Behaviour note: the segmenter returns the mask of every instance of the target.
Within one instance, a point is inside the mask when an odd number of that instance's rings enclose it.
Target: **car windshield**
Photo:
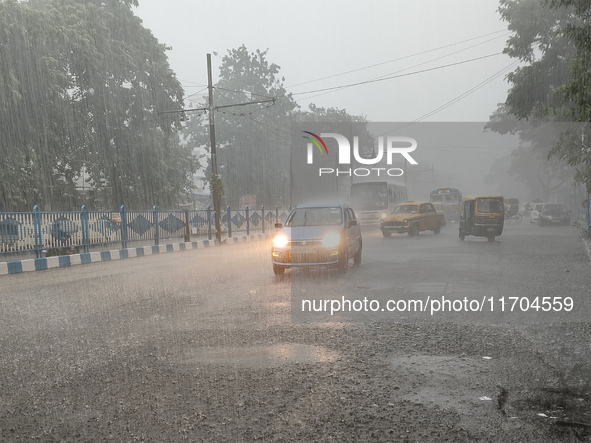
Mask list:
[[[400,205],[396,207],[395,207],[392,213],[395,214],[404,214],[402,213],[414,214],[418,212],[418,206],[416,205]]]
[[[567,213],[567,209],[566,206],[559,204],[548,204],[544,206],[543,211],[544,213],[549,214],[562,214]]]
[[[481,213],[493,213],[502,212],[502,202],[498,199],[490,198],[477,199],[477,211]]]
[[[297,208],[293,210],[286,222],[286,226],[290,227],[319,226],[338,225],[342,224],[342,210],[338,207],[313,207],[311,208]]]

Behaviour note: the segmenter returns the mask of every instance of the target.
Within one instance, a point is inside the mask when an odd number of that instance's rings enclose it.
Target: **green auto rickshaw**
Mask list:
[[[504,198],[501,196],[487,195],[479,195],[475,196],[467,196],[463,198],[460,217],[459,234],[459,239],[464,240],[466,236],[470,235],[487,238],[489,242],[493,242],[496,236],[500,236],[503,230],[505,213],[504,208]]]

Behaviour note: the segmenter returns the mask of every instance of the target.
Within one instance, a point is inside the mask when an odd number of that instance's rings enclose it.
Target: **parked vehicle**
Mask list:
[[[529,201],[523,206],[523,211],[522,211],[524,216],[530,216],[531,212],[536,204],[539,203],[543,203],[541,200],[537,199]]]
[[[504,200],[503,196],[483,195],[463,197],[462,206],[462,212],[460,216],[459,237],[462,241],[469,235],[482,237],[486,237],[489,242],[493,242],[496,236],[500,236],[503,230],[505,213],[504,206]]]
[[[540,212],[546,203],[544,202],[537,202],[533,207],[533,208],[530,213],[530,223],[537,223],[538,221],[539,212]]]
[[[445,224],[445,217],[443,212],[438,212],[431,202],[408,201],[398,205],[394,209],[391,214],[387,215],[380,223],[380,229],[384,237],[390,237],[392,233],[407,233],[411,236],[419,235],[419,231],[431,230],[435,234],[439,234],[441,229]]]
[[[553,204],[549,203],[544,205],[542,209],[538,214],[538,222],[537,222],[539,226],[552,225],[570,225],[571,221],[570,212],[565,205],[561,204]]]
[[[360,264],[362,256],[362,240],[360,224],[352,208],[345,204],[312,204],[310,205],[299,205],[292,209],[286,219],[285,224],[279,223],[274,224],[279,230],[273,240],[271,253],[274,275],[282,275],[286,268],[295,267],[326,266],[336,268],[341,272],[346,272],[349,260],[353,258],[355,264]]]

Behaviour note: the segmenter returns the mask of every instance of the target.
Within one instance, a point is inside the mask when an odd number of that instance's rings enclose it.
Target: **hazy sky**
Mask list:
[[[501,53],[509,34],[497,11],[499,0],[324,0],[288,2],[273,0],[230,1],[168,0],[140,0],[140,7],[134,11],[160,42],[172,47],[168,53],[170,65],[194,103],[200,102],[207,84],[206,53],[212,53],[214,84],[217,79],[221,58],[231,49],[244,45],[251,51],[268,49],[267,60],[280,66],[286,88],[304,109],[311,102],[319,106],[343,108],[352,114],[364,115],[371,121],[487,121],[489,116],[506,97],[508,86],[504,77],[515,65],[507,67],[514,61]],[[368,83],[332,91],[310,92],[360,82]],[[382,77],[396,77],[389,79],[373,81]]]

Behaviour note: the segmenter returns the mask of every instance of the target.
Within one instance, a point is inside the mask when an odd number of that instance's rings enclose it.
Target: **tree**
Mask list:
[[[7,208],[24,208],[38,202],[47,209],[52,207],[68,209],[83,202],[90,206],[118,208],[120,204],[149,207],[155,204],[173,206],[186,193],[197,165],[188,147],[180,144],[178,134],[182,124],[177,114],[160,111],[181,111],[183,91],[168,64],[165,46],[159,43],[132,12],[131,7],[137,5],[137,0],[31,0],[25,3],[0,0],[0,95],[11,98],[0,107],[0,121],[11,137],[0,142],[0,151],[9,161],[0,166],[0,203]],[[86,180],[88,192],[83,196],[78,187],[80,180]]]
[[[307,142],[302,142],[303,131],[310,131],[317,134],[328,133],[336,133],[344,136],[353,142],[353,136],[357,137],[360,157],[375,158],[377,154],[374,138],[367,130],[367,122],[364,116],[349,115],[345,109],[318,107],[314,104],[309,104],[309,111],[297,110],[292,114],[292,139],[290,178],[290,204],[294,205],[316,200],[348,200],[354,175],[336,173],[334,177],[320,176],[316,171],[316,167],[324,167],[338,170],[338,150],[336,140],[332,139],[326,140],[327,156],[322,156],[316,160],[312,169],[304,159],[306,154],[303,148]],[[351,166],[352,170],[359,166],[364,167],[356,161],[353,156]]]
[[[343,123],[348,125],[351,128],[355,127],[355,133],[359,138],[359,152],[361,157],[374,158],[376,154],[374,136],[366,129],[367,119],[364,115],[354,115],[350,114],[344,109],[319,107],[311,103],[308,111],[298,109],[293,112],[291,118],[292,123],[304,124],[305,123],[322,123],[323,132],[340,132],[343,128]],[[330,128],[334,125],[334,129]]]
[[[505,53],[520,60],[525,64],[507,76],[512,85],[504,105],[507,114],[521,120],[552,122],[558,121],[587,122],[591,116],[591,91],[588,87],[591,76],[591,29],[588,24],[591,13],[591,4],[586,0],[554,0],[550,1],[528,0],[501,0],[499,10],[503,19],[507,21],[509,29],[514,33],[508,40]],[[591,192],[591,151],[584,143],[585,139],[590,140],[587,125],[569,126],[547,151],[547,158],[557,158],[574,168],[574,182],[586,184],[587,192]]]
[[[230,50],[222,59],[219,74],[219,80],[214,87],[214,105],[221,107],[216,111],[215,122],[218,172],[223,181],[226,203],[238,208],[241,195],[257,194],[257,205],[286,204],[283,190],[288,182],[289,158],[289,113],[298,106],[283,86],[284,79],[279,77],[280,66],[267,61],[267,51],[249,52],[243,44],[239,48]],[[209,151],[209,136],[206,115],[193,120],[189,125],[185,134],[193,146],[204,146]],[[243,103],[273,99],[272,101],[241,106]],[[206,176],[210,175],[211,171],[209,166]]]
[[[277,204],[284,207],[290,204],[290,175],[291,123],[317,122],[366,123],[365,117],[351,115],[342,109],[317,107],[312,103],[307,111],[300,110],[292,95],[283,87],[284,77],[279,78],[280,66],[267,61],[267,51],[249,52],[243,44],[239,48],[230,50],[222,59],[218,81],[214,87],[214,103],[217,108],[215,119],[218,173],[222,178],[226,203],[237,208],[242,195],[255,194],[257,198],[257,205],[273,206]],[[191,120],[183,133],[190,146],[210,149],[208,115],[191,116]],[[370,155],[373,147],[373,138],[367,133],[362,139],[363,153]],[[259,103],[240,106],[244,103],[271,99],[275,102]],[[211,175],[211,165],[206,169],[206,177]]]
[[[44,37],[49,31],[49,27],[39,12],[14,1],[0,2],[0,94],[3,98],[0,104],[0,119],[3,135],[0,139],[0,156],[3,160],[0,164],[0,204],[6,208],[22,208],[29,202],[38,202],[54,189],[54,184],[60,185],[52,166],[57,166],[55,146],[52,142],[55,136],[56,125],[52,125],[49,116],[55,116],[64,121],[63,108],[58,105],[62,101],[58,93],[66,86],[67,81],[56,68],[52,45]]]
[[[572,168],[557,158],[549,158],[549,153],[560,140],[561,136],[571,125],[558,122],[541,122],[519,121],[506,113],[506,107],[501,105],[495,114],[491,116],[490,122],[486,125],[486,129],[502,134],[519,134],[520,146],[512,152],[510,156],[494,165],[487,181],[502,180],[505,172],[509,175],[525,185],[530,191],[531,195],[542,197],[545,201],[549,201],[551,193],[568,184],[574,177]]]

